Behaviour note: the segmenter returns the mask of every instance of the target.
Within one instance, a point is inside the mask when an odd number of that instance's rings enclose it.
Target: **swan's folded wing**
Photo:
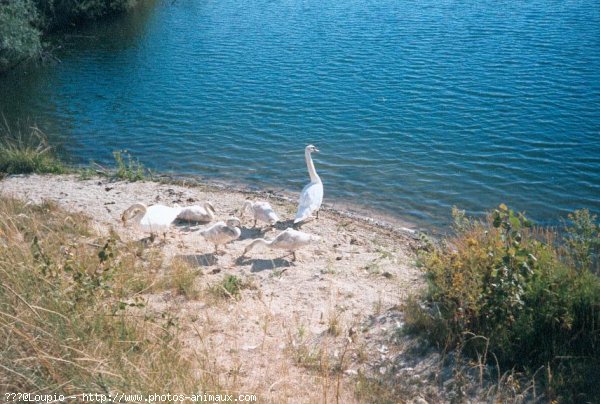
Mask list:
[[[151,231],[164,230],[170,226],[174,222],[181,210],[181,208],[164,206],[165,205],[153,205],[148,208],[146,213],[140,222],[140,226]]]
[[[186,207],[183,207],[177,217],[177,219],[187,221],[210,221],[211,217],[210,213],[204,208],[200,206],[190,206]]]
[[[323,196],[323,187],[322,183],[316,182],[318,183],[309,183],[303,190],[301,194],[297,213],[294,222],[295,223],[302,221],[308,218],[314,211],[319,209],[321,205]]]

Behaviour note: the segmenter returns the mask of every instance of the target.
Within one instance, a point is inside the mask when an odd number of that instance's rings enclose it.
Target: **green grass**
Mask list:
[[[119,179],[126,180],[133,182],[143,180],[145,179],[145,169],[138,159],[134,159],[127,150],[113,151],[113,154],[116,165],[116,171],[114,176]]]
[[[28,132],[24,134],[20,131],[13,131],[6,122],[0,130],[0,174],[8,175],[21,174],[57,174],[78,173],[81,179],[88,179],[96,175],[100,175],[132,182],[146,180],[148,170],[126,150],[114,151],[115,169],[103,172],[99,171],[90,167],[72,167],[67,165],[60,160],[53,149],[48,143],[47,136],[36,126],[27,127]]]
[[[25,174],[36,173],[41,174],[46,173],[59,174],[66,173],[68,170],[64,164],[58,159],[53,150],[48,144],[46,136],[36,127],[32,127],[27,135],[22,135],[20,132],[16,134],[11,134],[8,128],[0,132],[0,173],[9,174]]]
[[[571,223],[563,233],[536,227],[522,215],[501,205],[483,223],[464,217],[461,211],[455,210],[456,235],[445,239],[439,247],[423,253],[420,262],[428,282],[428,288],[424,296],[407,304],[407,325],[443,350],[460,349],[475,359],[485,351],[491,365],[518,370],[529,376],[542,366],[546,372],[539,372],[539,382],[544,386],[547,398],[567,402],[580,402],[600,396],[600,280],[595,274],[599,233],[596,218],[585,211],[579,211],[570,216]]]
[[[243,289],[250,289],[255,287],[251,283],[241,278],[234,275],[225,275],[220,282],[209,287],[208,291],[210,295],[219,300],[224,299],[240,299],[240,294]]]

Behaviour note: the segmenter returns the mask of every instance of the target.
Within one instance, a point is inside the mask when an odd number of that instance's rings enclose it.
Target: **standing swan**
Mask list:
[[[285,250],[292,253],[293,257],[293,261],[296,261],[296,250],[313,242],[319,241],[320,237],[289,228],[275,237],[273,240],[269,241],[261,238],[253,240],[251,243],[246,246],[244,251],[243,256],[257,245],[263,245],[273,249],[278,249]]]
[[[254,202],[247,200],[244,204],[241,211],[241,218],[245,212],[249,210],[254,218],[254,223],[253,227],[256,227],[257,221],[265,222],[272,226],[279,221],[279,218],[269,203],[261,201]]]
[[[148,207],[142,203],[135,203],[127,209],[124,212],[121,217],[123,224],[127,225],[128,221],[132,221],[139,228],[152,234],[159,232],[162,232],[165,237],[165,235],[170,226],[181,212],[181,208],[177,207],[170,207],[163,205],[153,205]]]
[[[218,245],[225,244],[240,237],[241,231],[239,227],[241,224],[239,219],[235,217],[229,217],[226,222],[218,222],[206,229],[199,231],[199,234],[203,236],[206,240],[214,244],[215,248],[215,253],[218,254]]]
[[[323,185],[320,178],[317,174],[315,168],[311,155],[312,152],[320,152],[314,145],[308,145],[305,149],[305,158],[311,182],[305,186],[300,195],[298,209],[295,217],[294,224],[305,221],[307,219],[316,211],[318,216],[318,212],[321,206],[323,197]]]

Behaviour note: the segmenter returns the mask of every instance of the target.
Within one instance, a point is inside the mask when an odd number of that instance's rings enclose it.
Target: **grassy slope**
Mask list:
[[[38,206],[3,198],[0,205],[0,391],[76,395],[84,393],[135,392],[148,394],[158,392],[181,391],[192,392],[207,389],[214,391],[220,389],[213,383],[196,376],[177,336],[177,327],[168,316],[146,313],[138,293],[158,285],[170,286],[156,277],[156,267],[160,265],[160,257],[150,251],[141,251],[137,245],[122,243],[114,234],[104,238],[94,233],[87,218],[79,214],[68,213],[49,203]]]

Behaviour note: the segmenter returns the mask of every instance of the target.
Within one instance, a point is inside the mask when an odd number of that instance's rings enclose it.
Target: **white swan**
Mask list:
[[[253,240],[251,243],[246,246],[242,255],[242,256],[258,245],[263,245],[273,249],[279,249],[291,252],[293,256],[293,261],[296,261],[296,250],[312,243],[320,240],[320,237],[292,229],[293,228],[288,228],[275,237],[273,240],[269,241],[261,238]]]
[[[320,178],[317,174],[315,168],[311,155],[312,152],[320,152],[314,145],[308,145],[305,149],[305,158],[311,182],[305,186],[300,195],[298,209],[294,221],[295,224],[306,220],[316,211],[318,219],[318,212],[321,206],[323,197],[323,185]]]
[[[198,231],[203,237],[208,241],[215,245],[215,253],[218,254],[218,245],[225,244],[240,237],[241,231],[239,227],[241,224],[239,219],[235,217],[229,217],[226,222],[218,222],[206,229]]]
[[[213,220],[215,215],[215,211],[214,207],[210,202],[206,201],[201,205],[195,205],[191,206],[183,207],[181,211],[177,217],[177,219],[186,221],[205,222],[209,222]]]
[[[121,218],[125,226],[130,221],[139,228],[152,234],[158,232],[162,232],[163,236],[181,212],[181,207],[170,207],[163,205],[153,205],[149,207],[142,203],[135,203],[123,212]]]
[[[244,213],[249,210],[251,212],[254,219],[254,223],[253,227],[255,227],[258,221],[266,222],[272,226],[279,221],[279,218],[269,203],[261,201],[254,202],[247,200],[244,204],[241,211],[241,217],[243,217]]]

